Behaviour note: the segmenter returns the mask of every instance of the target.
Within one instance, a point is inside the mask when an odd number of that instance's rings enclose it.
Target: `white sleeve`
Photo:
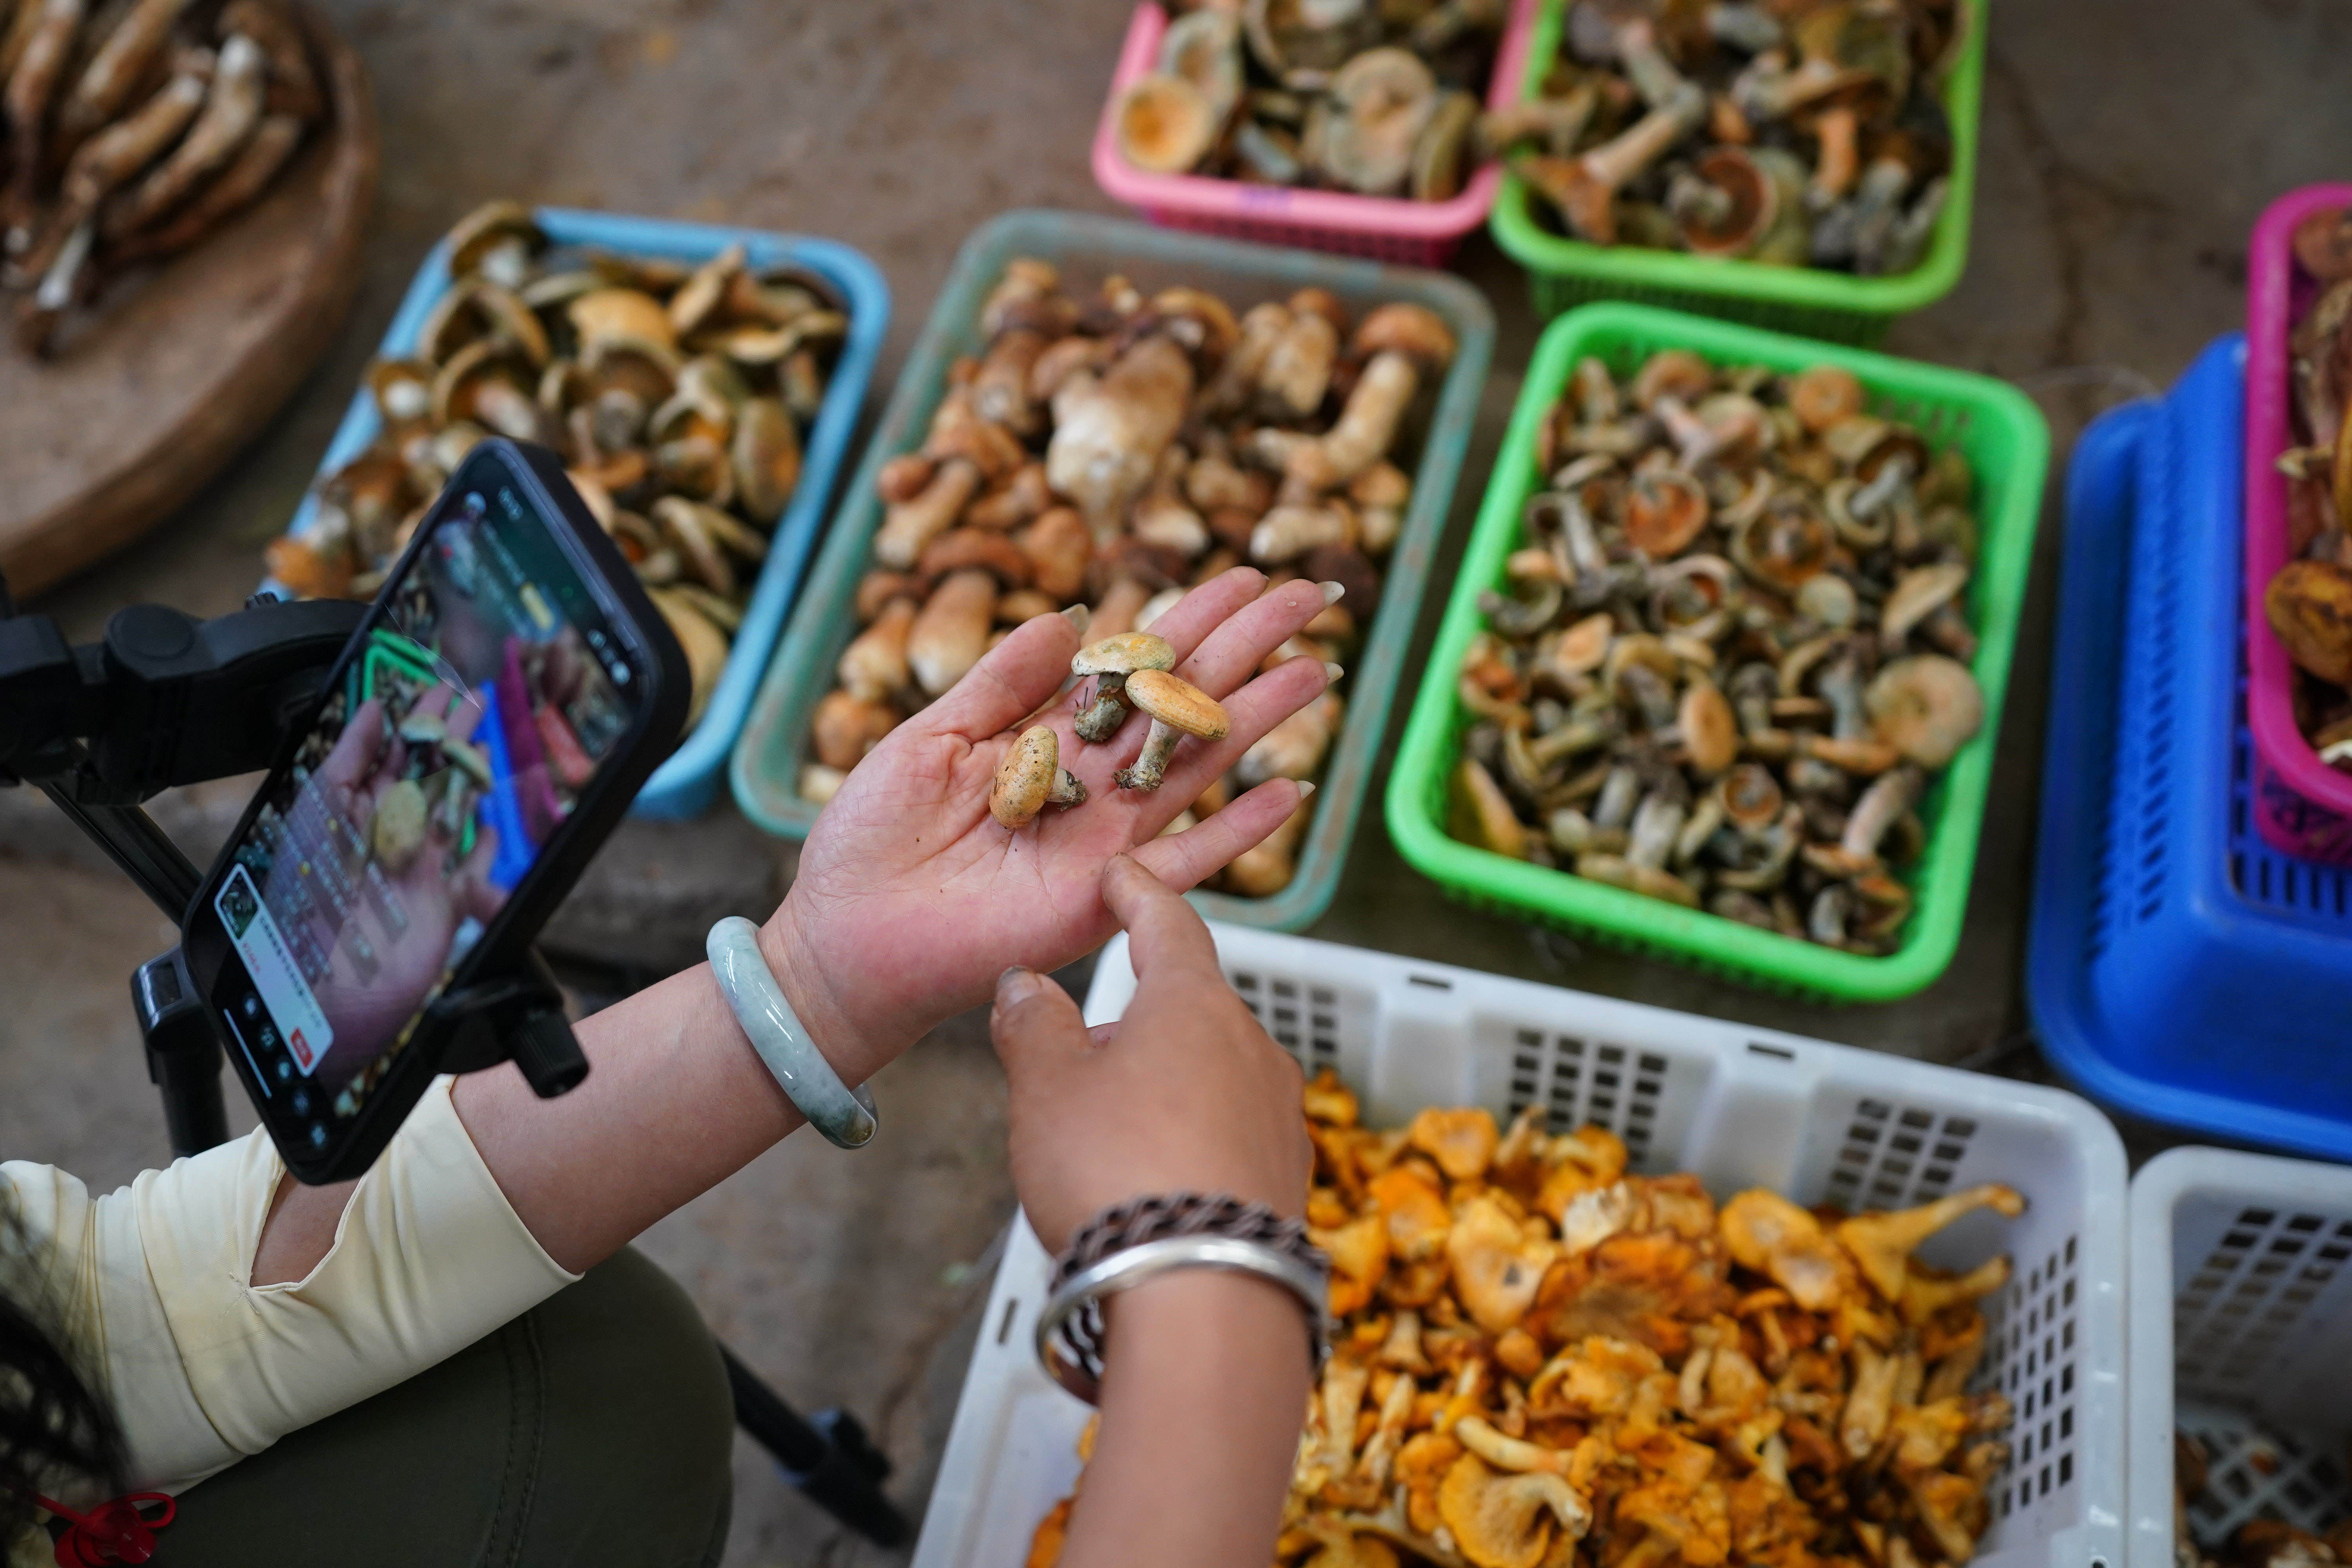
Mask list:
[[[48,1250],[45,1276],[68,1336],[99,1369],[127,1433],[135,1486],[181,1490],[297,1429],[394,1386],[462,1349],[576,1279],[547,1256],[507,1203],[455,1110],[447,1078],[436,1080],[351,1197],[327,1257],[301,1281],[254,1288],[251,1264],[284,1166],[263,1131],[137,1178],[130,1187],[92,1201],[79,1182],[45,1166],[0,1165],[37,1247]]]

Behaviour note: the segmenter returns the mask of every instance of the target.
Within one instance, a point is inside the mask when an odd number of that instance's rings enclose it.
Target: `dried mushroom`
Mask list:
[[[1631,245],[1884,277],[1911,271],[1924,256],[1949,195],[1953,138],[1941,100],[1968,18],[1958,0],[1923,0],[1901,5],[1825,0],[1692,5],[1659,0],[1573,0],[1559,51],[1532,100],[1482,117],[1478,138],[1544,198],[1541,209],[1569,237],[1597,245]]]
[[[197,245],[265,193],[327,111],[310,45],[286,0],[236,0],[216,6],[156,0],[100,5],[82,0],[17,0],[0,57],[7,136],[0,150],[0,285],[20,292],[16,322],[19,343],[36,356],[50,355],[68,315],[139,263],[170,257]]]
[[[1912,1255],[1927,1237],[1977,1206],[2018,1215],[2024,1199],[2008,1187],[1980,1186],[1911,1210],[1846,1216],[1754,1188],[1718,1206],[1693,1175],[1633,1175],[1625,1143],[1597,1125],[1554,1136],[1531,1106],[1504,1131],[1484,1109],[1428,1109],[1394,1132],[1364,1128],[1356,1097],[1327,1068],[1304,1091],[1316,1167],[1307,1213],[1310,1235],[1332,1259],[1333,1352],[1309,1400],[1274,1563],[1276,1568],[1918,1568],[1965,1565],[1992,1517],[1989,1491],[2008,1459],[2009,1401],[1977,1377],[1989,1331],[1979,1302],[2009,1279],[2004,1256],[1958,1276],[1923,1266]],[[1059,1559],[1075,1493],[1039,1523],[1027,1563],[1051,1568]]]
[[[854,605],[860,624],[836,664],[838,689],[817,706],[800,794],[822,805],[887,727],[937,698],[1015,624],[1034,616],[1084,606],[1089,642],[1073,658],[1078,744],[1141,744],[1119,787],[1157,789],[1183,736],[1223,737],[1223,707],[1173,674],[1175,650],[1150,624],[1186,590],[1243,563],[1264,570],[1270,588],[1303,577],[1322,584],[1328,607],[1266,661],[1343,659],[1369,626],[1413,489],[1403,467],[1429,395],[1457,347],[1445,322],[1418,304],[1381,303],[1358,320],[1328,291],[1312,287],[1244,309],[1181,285],[1148,295],[1116,275],[1089,295],[1071,290],[1053,265],[1025,258],[1011,263],[981,310],[982,352],[955,364],[921,445],[882,464],[876,480],[884,512]],[[1265,734],[1189,809],[1195,821],[1255,784],[1281,776],[1311,786],[1324,768],[1347,710],[1336,688]],[[1310,814],[1307,807],[1221,873],[1219,887],[1240,897],[1271,897],[1290,884]],[[1232,85],[1217,60],[1233,27],[1219,13],[1197,12],[1177,23],[1179,85],[1214,99]],[[1025,794],[1007,826],[1033,820]]]
[[[1454,776],[1450,831],[1464,842],[1746,923],[1867,955],[1895,952],[1914,899],[1898,873],[1925,848],[1919,810],[1933,778],[1983,728],[1985,700],[1969,666],[1978,641],[1965,611],[1977,538],[1967,464],[1955,450],[1933,454],[1916,431],[1864,412],[1863,390],[1849,372],[1822,366],[1787,377],[1667,349],[1649,356],[1623,384],[1597,358],[1581,363],[1538,437],[1543,487],[1526,505],[1521,545],[1505,563],[1505,586],[1480,596],[1486,625],[1463,656],[1456,689],[1470,719]]]
[[[1451,199],[1465,184],[1475,153],[1474,129],[1509,7],[1505,0],[1412,0],[1402,5],[1357,0],[1244,0],[1185,7],[1167,26],[1152,69],[1124,89],[1112,113],[1118,153],[1129,166],[1152,174],[1194,174],[1251,184],[1319,188],[1433,202]]]
[[[799,479],[803,435],[815,417],[849,322],[830,285],[799,269],[754,268],[738,245],[696,266],[551,243],[526,206],[501,200],[470,213],[448,236],[451,283],[425,317],[414,359],[377,362],[367,373],[382,426],[370,448],[320,481],[314,523],[268,546],[269,575],[304,597],[371,596],[447,478],[476,442],[493,433],[556,448],[584,503],[634,566],[687,653],[692,676],[689,726],[699,719],[724,666],[775,528]],[[861,646],[862,679],[844,681],[857,705],[833,704],[820,718],[822,765],[845,772],[894,722],[910,660],[930,679],[960,674],[984,644],[992,609],[982,604],[970,628],[877,606],[889,643]]]

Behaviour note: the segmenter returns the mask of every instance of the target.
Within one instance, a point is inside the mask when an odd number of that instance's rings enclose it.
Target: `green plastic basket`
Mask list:
[[[1843,1002],[1890,1001],[1926,987],[1948,967],[1958,942],[1997,746],[2003,697],[2029,574],[2050,443],[2041,413],[2017,390],[1987,377],[1646,307],[1609,303],[1579,310],[1550,325],[1538,344],[1470,540],[1391,775],[1385,810],[1391,837],[1406,860],[1463,902],[1527,917],[1620,948],[1666,958],[1771,991]],[[1622,374],[1663,348],[1686,348],[1721,364],[1762,364],[1786,373],[1825,363],[1844,366],[1864,383],[1873,413],[1910,422],[1936,447],[1957,446],[1975,468],[1981,550],[1969,604],[1980,643],[1972,668],[1986,698],[1985,727],[1935,782],[1920,808],[1929,841],[1910,879],[1916,903],[1899,951],[1881,958],[1832,950],[1475,847],[1447,836],[1448,784],[1470,718],[1460,709],[1455,675],[1470,639],[1482,628],[1479,591],[1505,586],[1505,560],[1522,540],[1522,511],[1539,481],[1535,456],[1540,424],[1581,357],[1595,354]]]
[[[805,837],[819,809],[796,793],[814,706],[833,686],[838,656],[856,629],[854,600],[883,510],[875,484],[886,460],[920,444],[956,356],[981,353],[980,307],[1011,259],[1026,255],[1055,262],[1076,287],[1089,288],[1111,271],[1126,274],[1147,291],[1181,281],[1213,291],[1239,310],[1314,284],[1332,290],[1355,315],[1390,300],[1420,302],[1446,321],[1459,345],[1419,437],[1412,497],[1387,567],[1380,605],[1349,668],[1346,716],[1321,779],[1292,883],[1264,900],[1199,891],[1191,898],[1209,919],[1288,931],[1310,925],[1330,904],[1370,783],[1423,595],[1469,441],[1495,338],[1493,313],[1477,291],[1450,275],[1165,230],[1133,221],[1046,210],[1005,213],[980,227],[963,245],[865,456],[761,689],[730,765],[734,795],[745,816],[772,834]]]
[[[1866,279],[1835,271],[1631,247],[1601,247],[1567,237],[1537,220],[1527,182],[1506,173],[1489,222],[1497,245],[1528,271],[1536,312],[1546,319],[1594,300],[1618,300],[1665,307],[1834,342],[1875,345],[1895,318],[1931,304],[1955,287],[1966,265],[1979,141],[1987,30],[1987,0],[1961,0],[1966,27],[1947,87],[1946,107],[1954,141],[1949,195],[1925,257],[1909,273]],[[1529,45],[1523,95],[1532,97],[1558,54],[1568,0],[1546,0]]]

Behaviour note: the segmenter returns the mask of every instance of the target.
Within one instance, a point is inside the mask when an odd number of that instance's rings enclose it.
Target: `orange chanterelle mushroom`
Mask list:
[[[1310,1233],[1332,1258],[1333,1352],[1310,1397],[1274,1564],[1286,1568],[1961,1568],[1990,1521],[1986,1493],[2008,1461],[2009,1402],[1975,1377],[1989,1338],[1979,1302],[2009,1281],[2006,1256],[1957,1274],[1919,1261],[1920,1247],[1955,1219],[1982,1208],[2014,1218],[2025,1199],[2008,1186],[1981,1184],[1907,1210],[1847,1215],[1755,1188],[1717,1203],[1694,1176],[1633,1174],[1625,1143],[1602,1127],[1550,1133],[1532,1106],[1504,1129],[1485,1109],[1429,1109],[1391,1131],[1365,1127],[1358,1098],[1328,1069],[1306,1087],[1305,1107],[1317,1162],[1307,1213]],[[1039,1524],[1029,1568],[1055,1564],[1073,1504],[1067,1499]]]

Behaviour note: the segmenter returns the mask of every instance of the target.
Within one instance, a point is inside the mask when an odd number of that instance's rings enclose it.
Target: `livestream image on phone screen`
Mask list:
[[[635,676],[601,607],[527,498],[503,484],[454,497],[370,634],[239,842],[215,903],[250,984],[228,995],[226,1019],[268,1096],[313,1121],[312,1137],[323,1145],[326,1119],[353,1116],[466,954],[479,939],[625,733],[635,710]]]

